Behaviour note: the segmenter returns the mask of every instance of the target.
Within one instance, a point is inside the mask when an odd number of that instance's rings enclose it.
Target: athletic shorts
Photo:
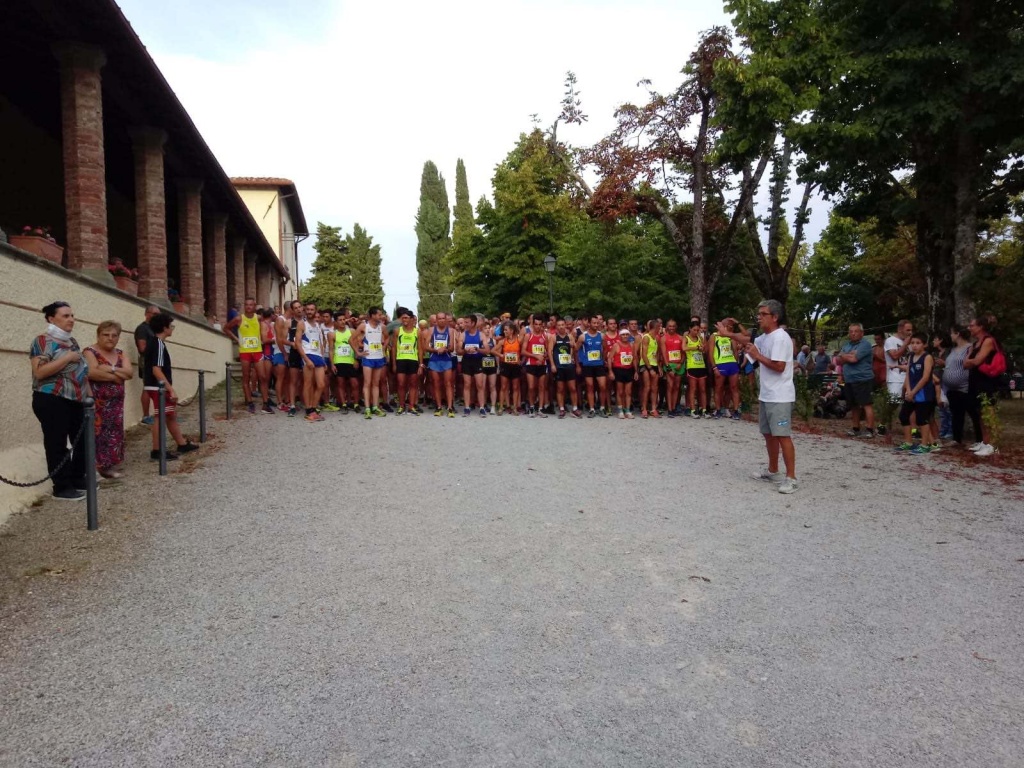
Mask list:
[[[613,367],[612,371],[616,382],[621,384],[632,383],[634,380],[634,376],[635,372],[633,368],[625,368]]]
[[[933,400],[928,402],[904,402],[899,413],[899,421],[902,426],[907,426],[911,424],[911,415],[916,415],[916,425],[921,426],[927,424],[931,421],[935,408],[935,404]]]
[[[702,378],[706,378],[708,374],[706,368],[697,368],[695,369],[688,369],[686,372],[687,376],[697,379]]]
[[[787,403],[759,401],[759,424],[761,433],[775,437],[791,437],[791,421],[793,406],[792,402]]]
[[[300,354],[297,350],[293,349],[289,351],[288,362],[289,367],[293,369],[302,369],[304,365]]]
[[[555,380],[558,382],[572,382],[576,381],[576,375],[575,366],[569,367],[557,367],[555,370]]]
[[[364,369],[376,369],[385,367],[387,360],[383,358],[362,358],[361,362]]]
[[[152,404],[153,410],[153,416],[155,420],[158,416],[159,402],[159,390],[148,390],[147,388],[146,392]],[[171,402],[169,398],[165,398],[165,413],[174,413],[176,410],[176,403]]]
[[[529,364],[522,367],[527,375],[538,377],[544,376],[546,372],[546,366],[542,365],[537,365]]]
[[[419,368],[419,364],[417,360],[407,359],[400,359],[395,361],[395,369],[397,374],[406,375],[414,375],[418,373]]]
[[[278,352],[272,355],[272,362],[274,366],[282,366],[286,365],[286,359],[283,353]]]
[[[481,359],[481,369],[484,374],[489,376],[496,375],[498,371],[497,360],[492,356],[486,356]]]
[[[482,373],[482,357],[474,355],[467,355],[463,357],[461,365],[463,375],[467,375],[471,376]]]
[[[344,379],[355,379],[360,377],[360,371],[354,363],[335,363],[334,365],[336,377]]]
[[[453,361],[447,357],[442,358],[431,359],[428,364],[428,368],[431,372],[444,373],[453,369]]]
[[[672,374],[677,376],[681,376],[685,374],[685,370],[682,363],[670,363],[666,364],[664,369],[667,374]]]
[[[738,375],[739,371],[739,362],[733,362],[729,363],[723,363],[715,365],[718,374],[724,377]]]
[[[263,359],[263,352],[240,352],[239,357],[240,362],[257,363]]]
[[[507,364],[503,363],[501,366],[500,375],[505,378],[512,380],[519,380],[521,373],[523,367],[518,364]]]
[[[324,358],[319,355],[307,354],[308,359],[314,368],[326,368],[326,363]]]
[[[607,369],[603,366],[593,366],[581,365],[582,378],[587,379],[592,379],[607,378]]]
[[[864,380],[866,381],[846,382],[844,386],[844,397],[849,407],[860,407],[872,405],[873,401],[873,396],[874,384],[873,380]]]

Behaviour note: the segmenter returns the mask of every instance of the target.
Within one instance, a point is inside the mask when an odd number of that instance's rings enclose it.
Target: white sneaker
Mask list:
[[[790,494],[794,492],[798,489],[798,484],[796,480],[791,478],[786,477],[778,487],[778,492],[784,494]]]
[[[781,483],[785,478],[785,474],[781,472],[770,472],[766,467],[759,472],[753,474],[752,477],[757,480],[768,481],[775,483]]]
[[[988,457],[992,455],[997,452],[996,448],[990,444],[984,444],[977,450],[973,453],[978,457]]]
[[[968,451],[975,452],[982,448],[985,444],[983,442],[979,442],[969,446]]]

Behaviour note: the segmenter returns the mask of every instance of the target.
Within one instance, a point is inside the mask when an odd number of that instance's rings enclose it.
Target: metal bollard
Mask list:
[[[227,362],[225,365],[225,382],[226,404],[226,419],[230,421],[232,414],[232,404],[231,381],[231,363]]]
[[[166,388],[165,384],[162,380],[158,385],[158,423],[159,435],[158,439],[159,453],[159,476],[167,476],[167,455],[166,432]]]
[[[205,443],[207,435],[205,403],[205,371],[201,369],[198,373],[199,384],[198,385],[199,390],[198,394],[199,400],[199,439],[200,443]]]
[[[90,532],[98,530],[98,512],[96,466],[95,425],[95,400],[88,396],[84,401],[84,424],[83,435],[85,458],[84,462],[86,470],[87,528]],[[73,445],[72,450],[76,450]]]

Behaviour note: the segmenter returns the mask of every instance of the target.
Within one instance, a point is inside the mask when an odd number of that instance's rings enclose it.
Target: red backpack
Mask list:
[[[993,336],[991,337],[995,346],[995,350],[989,362],[978,365],[979,372],[988,377],[994,378],[1002,375],[1007,369],[1007,365],[1005,356],[1000,346]]]

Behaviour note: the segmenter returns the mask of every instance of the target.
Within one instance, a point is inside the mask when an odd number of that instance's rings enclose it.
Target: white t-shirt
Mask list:
[[[883,349],[885,360],[887,366],[886,377],[887,384],[896,384],[902,387],[906,373],[898,368],[899,360],[893,360],[890,354],[890,350],[897,351],[903,346],[903,340],[896,336],[890,336],[885,340]]]
[[[795,403],[796,395],[793,380],[794,367],[792,339],[784,329],[779,328],[772,332],[757,336],[754,340],[754,344],[761,354],[773,361],[785,362],[786,366],[782,372],[773,371],[763,364],[759,367],[760,377],[760,387],[759,400],[764,402]]]

